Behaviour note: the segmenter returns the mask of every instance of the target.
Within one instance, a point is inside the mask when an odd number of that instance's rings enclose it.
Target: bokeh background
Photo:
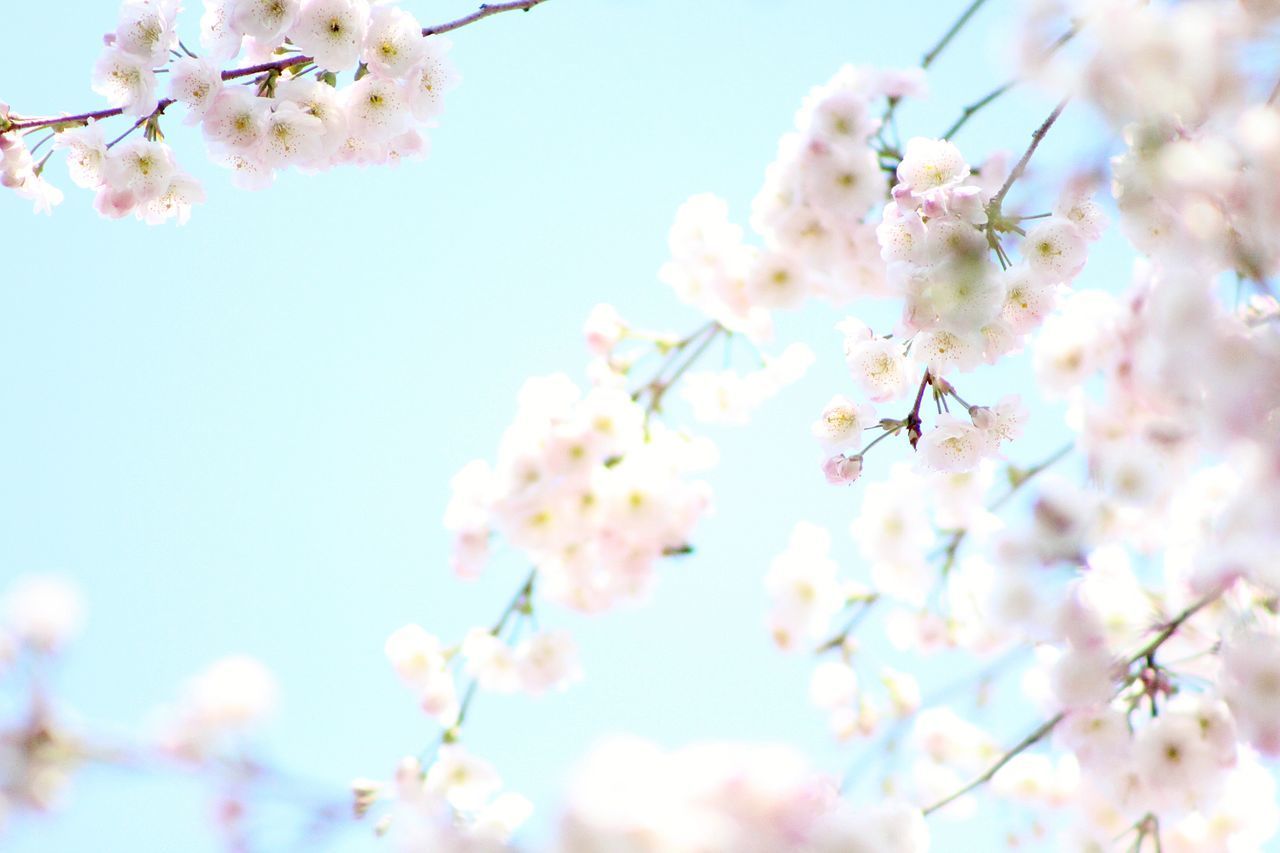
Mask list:
[[[803,96],[845,63],[912,66],[966,5],[958,0],[893,3],[808,0],[552,0],[530,13],[504,14],[452,34],[463,83],[451,96],[427,160],[390,168],[282,175],[269,191],[243,192],[205,158],[202,140],[174,119],[164,123],[182,165],[203,181],[209,198],[184,228],[100,220],[55,158],[49,170],[68,198],[48,219],[9,193],[0,198],[0,587],[25,572],[62,572],[81,584],[89,605],[88,626],[56,674],[57,691],[87,724],[112,732],[138,731],[191,674],[229,652],[258,656],[281,680],[281,704],[259,741],[269,761],[336,793],[354,776],[384,777],[436,735],[381,656],[386,634],[412,620],[449,639],[493,619],[525,575],[520,555],[502,550],[485,578],[469,585],[450,576],[441,519],[451,475],[471,458],[491,457],[526,376],[562,371],[582,380],[581,322],[594,303],[608,300],[634,321],[681,332],[702,322],[656,280],[675,208],[692,193],[717,192],[745,226],[751,200]],[[705,428],[721,447],[716,514],[699,527],[694,555],[664,564],[655,594],[644,604],[589,619],[544,606],[539,623],[575,633],[588,678],[563,695],[481,697],[467,723],[466,741],[540,808],[526,839],[547,827],[568,773],[598,736],[630,731],[671,746],[712,738],[790,743],[836,774],[858,761],[866,746],[835,744],[806,695],[812,661],[776,652],[764,628],[763,572],[801,518],[828,525],[847,577],[863,572],[847,530],[862,494],[824,484],[808,426],[832,393],[851,392],[833,325],[849,311],[880,319],[884,307],[813,305],[780,321],[778,341],[806,340],[820,356],[807,378],[767,404],[750,428]],[[208,797],[197,779],[91,769],[77,778],[54,817],[13,819],[0,845],[17,853],[96,850],[217,850]],[[96,108],[89,71],[117,11],[110,0],[7,4],[0,64],[0,99],[27,114]],[[967,104],[1010,75],[1015,1],[991,1],[935,66],[929,99],[900,110],[904,135],[938,135]],[[1018,90],[975,119],[956,139],[973,162],[999,147],[1019,153],[1055,99],[1031,88]],[[1056,164],[1101,156],[1110,144],[1081,107],[1069,110],[1019,190],[1033,198]],[[1033,426],[1013,457],[1028,464],[1049,454],[1066,434],[1060,409],[1032,399]],[[939,850],[982,849],[1018,819],[987,814],[939,843]],[[1104,241],[1079,284],[1117,288],[1129,277],[1123,249]],[[1035,391],[1025,363],[965,380],[966,396],[990,399],[1016,385]],[[983,712],[1013,742],[1037,714],[1011,696]],[[424,24],[470,12],[468,0],[407,0]],[[329,850],[380,850],[366,823],[332,837]],[[284,818],[261,829],[262,849],[297,849]],[[865,477],[883,476],[900,449],[873,456]],[[192,44],[200,5],[190,0],[181,27]],[[945,659],[921,666],[925,675],[957,671]],[[870,623],[869,652],[885,646]]]

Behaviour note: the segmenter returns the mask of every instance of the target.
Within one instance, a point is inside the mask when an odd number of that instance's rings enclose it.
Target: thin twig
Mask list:
[[[952,125],[940,137],[949,140],[967,123],[972,116],[1021,82],[1022,78],[1014,77],[994,89],[981,98],[963,108],[962,113]],[[1073,27],[1053,42],[1047,50],[1046,57],[1051,56],[1078,34],[1078,30]]]
[[[476,12],[450,22],[432,27],[424,28],[421,33],[425,36],[445,33],[468,25],[490,16],[509,11],[527,11],[547,0],[521,0],[517,2],[510,2],[491,4],[483,4]]]
[[[701,335],[701,339],[684,361],[679,364],[671,375],[664,379],[661,375],[676,359],[671,359],[659,370],[659,375],[643,388],[650,392],[650,398],[646,408],[646,414],[659,412],[662,400],[666,393],[698,360],[711,344],[725,328],[717,322],[713,322],[685,340],[686,346]],[[679,351],[675,354],[678,358]]]
[[[920,68],[928,69],[969,20],[987,0],[972,0],[969,6],[963,11],[958,19],[952,24],[935,45],[924,54]],[[897,108],[902,99],[898,97],[890,97],[882,117],[881,130],[891,125]]]
[[[927,70],[931,64],[983,4],[987,0],[973,0],[961,15],[952,25],[935,46],[924,55],[920,67]]]
[[[1070,98],[1063,99],[1054,109],[1041,125],[1032,134],[1031,143],[988,206],[989,211],[993,211],[998,215],[1005,197],[1013,185],[1025,172],[1030,160],[1047,133],[1064,110]],[[989,218],[993,218],[989,212]]]
[[[960,789],[923,810],[923,814],[927,816],[989,781],[1016,756],[1042,740],[1065,718],[1065,712],[1060,712],[1043,723],[1021,740],[984,773]],[[1128,659],[1129,667],[1155,653],[1184,623],[1201,610],[1219,598],[1225,591],[1226,587],[1220,587],[1188,607],[1164,625],[1154,638]],[[1120,689],[1124,689],[1132,682],[1132,678],[1126,680]]]
[[[1026,736],[985,772],[968,784],[923,810],[925,816],[929,815],[989,781],[1015,757],[1047,736],[1065,717],[1064,711],[1047,720]]]

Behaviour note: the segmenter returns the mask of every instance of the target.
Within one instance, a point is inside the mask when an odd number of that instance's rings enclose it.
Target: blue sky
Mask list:
[[[281,678],[282,702],[261,743],[274,762],[338,790],[353,776],[384,776],[434,734],[381,657],[386,634],[412,620],[448,638],[493,619],[526,572],[516,553],[502,553],[479,584],[453,580],[440,521],[451,475],[471,458],[491,457],[526,376],[561,371],[581,379],[580,322],[594,303],[608,300],[634,320],[680,330],[701,322],[656,280],[675,208],[693,192],[718,192],[745,225],[751,199],[803,95],[845,63],[911,66],[965,5],[949,0],[903,5],[822,0],[551,0],[529,14],[505,14],[453,34],[463,84],[450,98],[429,159],[394,168],[283,175],[269,191],[245,193],[205,159],[202,141],[175,120],[166,125],[181,164],[203,181],[209,198],[184,228],[100,220],[59,164],[50,169],[68,197],[52,218],[37,218],[12,194],[0,195],[0,406],[0,581],[28,572],[62,571],[83,585],[91,610],[87,630],[58,674],[59,693],[85,719],[118,731],[135,728],[191,674],[227,652],[257,655]],[[762,573],[800,518],[830,525],[849,575],[860,571],[846,529],[861,496],[823,484],[807,426],[833,392],[850,392],[832,325],[847,312],[817,304],[781,323],[779,341],[807,340],[820,357],[809,377],[770,403],[749,430],[707,429],[721,446],[716,515],[700,527],[694,556],[666,564],[652,601],[591,619],[544,608],[541,624],[569,628],[578,637],[588,678],[564,695],[484,698],[467,723],[467,741],[548,815],[567,772],[595,736],[628,730],[673,745],[706,738],[787,741],[838,772],[859,750],[833,745],[806,697],[810,661],[777,654],[763,629]],[[56,819],[17,821],[6,840],[13,851],[134,850],[216,850],[203,820],[209,806],[193,780],[93,771],[77,779]],[[87,84],[102,32],[114,27],[113,3],[66,0],[6,8],[6,49],[0,55],[0,97],[21,112],[81,111],[99,105]],[[906,135],[937,135],[966,104],[1004,79],[1011,3],[995,0],[936,66],[931,100],[900,111]],[[1026,90],[980,116],[956,140],[974,161],[995,147],[1019,151],[1054,101]],[[1102,145],[1071,112],[1037,157],[1042,165]],[[1058,410],[1038,407],[1019,461],[1047,456],[1064,435]],[[407,2],[425,24],[470,11],[470,2]],[[974,379],[975,397],[991,396],[1029,374],[1018,367]],[[1119,249],[1104,247],[1081,282],[1098,286]],[[335,850],[379,849],[362,827],[337,839]],[[873,461],[867,476],[884,472],[892,453]],[[192,7],[181,20],[190,34],[200,13]]]

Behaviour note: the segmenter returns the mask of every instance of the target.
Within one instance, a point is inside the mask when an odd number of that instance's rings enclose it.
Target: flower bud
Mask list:
[[[995,413],[988,407],[975,405],[970,407],[968,412],[972,422],[977,428],[984,430],[992,429],[995,425],[996,421]]]
[[[862,468],[862,458],[859,454],[849,458],[841,453],[825,461],[822,467],[823,472],[828,482],[835,485],[846,484],[851,484],[859,478]]]

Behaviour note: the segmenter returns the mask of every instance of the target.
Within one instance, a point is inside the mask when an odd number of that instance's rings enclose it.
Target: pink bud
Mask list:
[[[931,219],[943,216],[946,212],[944,202],[937,194],[929,194],[923,198],[920,209],[922,215]]]
[[[991,409],[987,407],[974,405],[969,408],[969,414],[973,424],[978,428],[984,430],[990,430],[995,426],[996,418]]]
[[[862,458],[859,454],[849,458],[841,453],[826,460],[821,468],[828,482],[835,485],[846,484],[851,484],[859,478],[862,468]]]
[[[902,184],[898,184],[893,187],[891,193],[894,201],[902,211],[908,211],[915,210],[918,205],[918,200],[913,194],[909,186]]]

